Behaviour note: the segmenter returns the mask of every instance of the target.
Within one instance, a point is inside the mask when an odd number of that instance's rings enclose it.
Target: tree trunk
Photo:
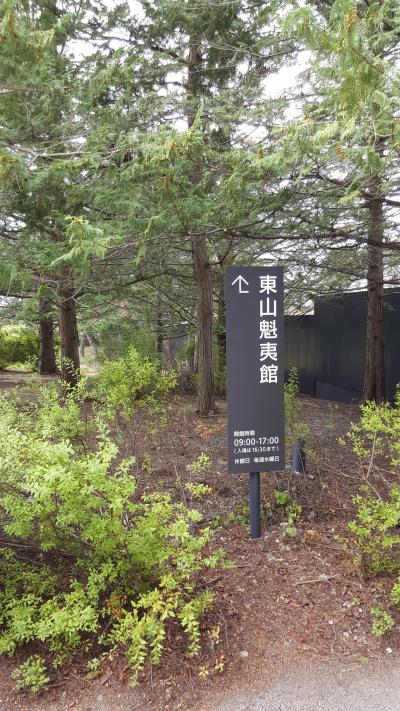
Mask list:
[[[191,236],[191,244],[194,276],[197,295],[197,361],[198,383],[198,411],[200,415],[206,415],[215,411],[214,380],[213,375],[213,299],[211,266],[208,255],[206,236],[202,235]],[[200,88],[201,50],[201,40],[199,36],[192,36],[190,40],[188,66],[188,123],[189,127],[193,126],[198,105],[198,96]],[[191,180],[194,185],[199,183],[201,176],[201,168],[197,163],[192,171]]]
[[[382,200],[376,197],[369,200],[368,238],[373,244],[368,245],[367,301],[367,332],[363,400],[372,400],[379,404],[386,398],[385,385],[384,342],[384,325],[383,250],[382,245],[384,234],[384,224]],[[377,194],[377,184],[373,193]]]
[[[222,282],[219,294],[218,305],[218,321],[217,344],[217,387],[219,395],[225,395],[226,391],[226,311],[224,285]]]
[[[39,336],[40,340],[39,353],[39,374],[42,375],[53,374],[57,373],[57,369],[54,346],[53,323],[51,315],[50,305],[45,301],[41,301],[39,307]]]
[[[208,258],[206,240],[204,236],[194,236],[192,240],[192,252],[195,282],[197,289],[197,359],[198,381],[198,410],[200,415],[205,415],[215,411],[213,368],[213,298],[211,268]]]
[[[59,318],[61,361],[61,372],[62,380],[72,386],[76,385],[79,379],[80,372],[79,349],[79,341],[77,325],[76,308],[73,289],[65,289],[60,293]]]

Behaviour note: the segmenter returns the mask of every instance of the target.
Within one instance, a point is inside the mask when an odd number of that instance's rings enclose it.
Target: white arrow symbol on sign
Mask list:
[[[232,287],[237,282],[239,282],[239,293],[249,293],[249,291],[242,288],[243,284],[249,286],[249,283],[241,276],[243,275],[239,275],[232,283]]]

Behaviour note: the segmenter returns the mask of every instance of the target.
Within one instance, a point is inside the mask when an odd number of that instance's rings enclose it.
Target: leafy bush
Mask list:
[[[39,354],[39,339],[36,330],[20,326],[5,326],[0,329],[0,370],[14,364],[37,363]]]
[[[274,492],[276,505],[285,509],[286,515],[286,520],[281,523],[283,534],[291,538],[295,538],[298,533],[297,523],[302,512],[302,507],[290,493],[286,491],[276,490]]]
[[[201,453],[196,460],[186,466],[186,469],[192,474],[198,474],[210,470],[211,466],[211,462],[209,456],[202,452]]]
[[[394,405],[387,403],[377,404],[371,401],[361,405],[361,415],[359,424],[353,424],[349,436],[350,441],[354,452],[363,459],[373,459],[378,455],[389,456],[392,466],[400,466],[400,384],[396,390]]]
[[[372,620],[372,631],[375,636],[381,636],[392,629],[394,625],[394,621],[392,616],[384,610],[378,607],[379,608],[372,608],[371,612]]]
[[[175,384],[175,376],[173,372],[166,374],[161,373],[156,363],[146,358],[142,358],[134,348],[130,348],[126,356],[112,361],[108,360],[104,364],[100,374],[96,380],[95,389],[95,395],[103,404],[109,417],[121,412],[126,418],[131,415],[135,406],[140,402],[154,403],[165,395]]]
[[[29,428],[33,427],[37,434],[41,433],[43,437],[52,441],[56,439],[66,440],[72,444],[74,448],[85,451],[88,446],[87,440],[96,430],[96,423],[92,417],[81,418],[81,414],[90,393],[89,379],[81,378],[73,388],[65,386],[63,392],[64,397],[60,398],[60,390],[57,384],[49,385],[43,388],[39,379],[37,394],[40,399],[40,406],[33,409],[34,417],[30,417]],[[33,387],[30,382],[27,387]]]
[[[380,405],[370,402],[362,405],[360,422],[353,425],[348,435],[353,451],[359,456],[362,468],[366,473],[365,478],[367,482],[353,499],[356,509],[356,518],[348,524],[350,533],[346,541],[346,547],[352,554],[361,574],[365,579],[383,573],[400,571],[400,485],[390,486],[386,494],[380,493],[374,484],[368,483],[379,470],[380,464],[379,458],[384,457],[394,467],[400,467],[400,391],[398,387],[394,405],[384,403]],[[394,622],[391,613],[375,607],[372,611],[374,633],[380,635],[393,626]],[[390,602],[396,605],[400,602],[400,577],[391,589]]]
[[[206,496],[212,492],[211,486],[201,483],[185,483],[185,487],[191,495],[193,499],[200,499]]]
[[[86,387],[83,383],[60,403],[56,388],[45,388],[38,402],[11,401],[5,397],[0,398],[0,529],[3,539],[23,543],[32,553],[32,561],[22,560],[5,546],[0,551],[0,652],[12,655],[27,643],[33,644],[35,653],[15,671],[18,686],[37,690],[47,683],[48,671],[44,659],[56,668],[78,648],[93,647],[93,638],[104,650],[103,655],[123,648],[130,663],[133,680],[149,658],[154,664],[160,660],[168,627],[174,620],[182,627],[188,639],[189,653],[196,654],[200,641],[200,616],[213,600],[210,591],[196,592],[196,581],[206,567],[214,567],[223,559],[220,551],[206,553],[212,535],[210,529],[201,525],[201,514],[172,500],[168,494],[140,495],[130,471],[134,460],[121,458],[107,426],[99,417],[89,426],[79,416]],[[141,378],[131,379],[130,390],[121,392],[129,398],[140,392],[156,397],[151,383],[160,384],[148,366],[137,366],[135,356],[130,356]],[[113,406],[125,406],[126,400],[112,400]],[[99,664],[98,656],[91,660],[91,669]],[[89,433],[92,445],[87,447]],[[129,373],[129,365],[122,366]]]
[[[46,674],[46,667],[43,658],[37,655],[31,655],[28,659],[12,672],[12,676],[16,681],[16,689],[21,690],[27,688],[35,692],[40,690],[46,685],[50,678]]]
[[[353,535],[351,541],[356,554],[356,559],[364,576],[367,577],[383,571],[398,569],[400,561],[400,530],[396,527],[400,526],[400,487],[396,485],[390,487],[386,496],[382,497],[375,487],[367,483],[353,501],[356,507],[356,517],[348,526]],[[379,467],[379,458],[386,457],[394,468],[400,466],[400,390],[398,387],[394,406],[385,403],[378,405],[370,401],[360,406],[361,415],[359,423],[353,424],[347,436],[354,453],[359,456],[362,469],[367,472],[366,477],[367,482],[370,476],[375,473],[375,467]],[[341,443],[346,444],[342,438]]]
[[[398,569],[400,564],[400,531],[396,528],[400,523],[400,488],[396,486],[391,489],[387,500],[380,499],[367,485],[361,493],[353,498],[356,509],[356,518],[349,523],[348,527],[352,534],[349,543],[353,551],[354,558],[364,578],[371,577],[383,571],[393,571]]]

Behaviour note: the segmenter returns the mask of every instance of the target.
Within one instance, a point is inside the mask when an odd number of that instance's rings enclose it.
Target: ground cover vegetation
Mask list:
[[[400,490],[398,484],[398,475],[400,463],[400,388],[398,388],[394,405],[386,403],[380,405],[370,402],[361,407],[361,415],[359,423],[353,425],[347,436],[352,448],[359,458],[364,481],[360,491],[354,497],[356,518],[348,524],[349,533],[345,546],[352,557],[360,573],[365,580],[387,574],[398,574],[386,597],[384,606],[380,605],[372,608],[374,634],[380,636],[395,626],[396,609],[400,601],[400,589],[398,575],[400,563],[400,538],[399,534],[400,520]]]
[[[231,516],[216,517],[198,510],[199,503],[206,501],[213,488],[198,479],[212,467],[210,457],[203,453],[185,467],[191,479],[183,485],[178,477],[178,496],[159,485],[149,451],[141,451],[138,463],[132,440],[137,417],[142,421],[150,441],[167,430],[169,407],[167,397],[176,382],[175,373],[161,373],[158,365],[131,348],[125,357],[106,362],[96,378],[81,378],[75,387],[53,383],[45,385],[34,379],[28,382],[28,392],[3,394],[0,399],[0,526],[1,536],[0,653],[12,656],[23,651],[24,660],[12,673],[17,689],[41,690],[50,680],[52,672],[71,660],[76,652],[85,654],[88,672],[95,673],[104,660],[116,653],[125,652],[134,682],[146,663],[159,664],[167,635],[174,623],[181,625],[187,637],[189,655],[195,655],[200,650],[201,616],[212,605],[213,591],[198,585],[204,570],[231,566],[222,549],[212,545],[213,531],[232,522],[248,523],[248,508],[244,504]],[[296,522],[302,508],[287,491],[275,491],[276,506],[286,510],[282,524],[285,536],[297,536]],[[298,386],[294,372],[286,388],[287,438],[290,445],[298,435]],[[135,476],[136,465],[147,483],[138,487]]]
[[[25,691],[63,688],[69,679],[114,679],[119,659],[125,656],[126,680],[140,679],[140,690],[147,689],[147,703],[164,703],[159,680],[174,678],[181,695],[189,679],[217,686],[220,674],[237,676],[236,655],[245,648],[257,659],[273,654],[286,655],[290,639],[296,638],[296,660],[305,655],[377,655],[372,633],[384,635],[382,645],[396,647],[397,601],[391,590],[396,588],[398,572],[398,469],[395,432],[398,408],[366,404],[359,422],[359,408],[298,398],[295,373],[286,389],[287,442],[301,434],[307,441],[307,473],[299,476],[287,470],[263,478],[262,499],[263,538],[258,545],[248,540],[247,477],[232,481],[223,475],[226,465],[224,412],[204,420],[195,413],[195,397],[173,394],[174,375],[159,376],[158,366],[132,354],[124,360],[125,375],[130,375],[130,389],[112,383],[109,372],[80,382],[77,388],[63,390],[56,381],[45,386],[36,377],[21,389],[7,389],[1,398],[0,517],[1,539],[1,648],[17,688]],[[114,387],[117,394],[105,397]]]
[[[49,680],[48,670],[58,667],[77,650],[87,649],[89,670],[93,671],[112,650],[125,650],[134,679],[148,657],[153,664],[160,661],[169,624],[176,620],[186,632],[191,655],[198,651],[200,635],[199,618],[212,602],[211,591],[195,589],[198,576],[207,567],[215,568],[223,559],[222,551],[208,549],[213,532],[196,509],[173,500],[170,494],[154,489],[147,493],[137,490],[132,470],[135,455],[123,456],[120,451],[128,446],[130,430],[121,428],[138,408],[153,432],[164,425],[165,396],[173,383],[172,376],[162,375],[155,366],[131,351],[125,360],[115,362],[115,375],[124,367],[125,380],[110,378],[111,363],[107,363],[94,385],[81,380],[78,387],[62,395],[57,385],[40,386],[34,403],[17,396],[1,398],[1,438],[0,527],[2,532],[0,614],[1,623],[0,652],[11,655],[29,643],[34,651],[15,672],[18,687],[38,690]],[[193,500],[208,492],[194,484],[190,490]],[[93,401],[90,414],[81,414],[90,392]],[[195,465],[200,472],[204,463],[200,460]]]
[[[14,366],[29,367],[34,371],[38,369],[39,353],[39,336],[37,330],[31,327],[15,326],[3,326],[0,331],[0,369],[4,369],[9,366]]]

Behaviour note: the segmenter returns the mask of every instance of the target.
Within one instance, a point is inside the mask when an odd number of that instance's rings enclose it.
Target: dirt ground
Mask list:
[[[54,681],[46,692],[38,696],[14,694],[9,676],[10,660],[2,659],[0,663],[0,709],[41,710],[117,711],[121,709],[212,710],[215,697],[239,686],[255,688],[296,665],[341,661],[353,666],[398,655],[400,638],[397,625],[389,635],[379,640],[371,635],[370,609],[381,601],[390,586],[390,578],[381,578],[365,583],[357,573],[338,538],[351,517],[352,496],[362,484],[364,475],[349,448],[338,445],[338,439],[358,417],[358,407],[301,397],[301,418],[310,428],[308,445],[312,451],[305,475],[295,476],[289,471],[262,475],[263,532],[261,540],[249,540],[246,522],[248,484],[247,475],[227,475],[225,402],[218,401],[219,414],[206,419],[196,416],[194,398],[174,396],[171,402],[169,424],[163,432],[150,441],[139,420],[132,447],[136,453],[138,485],[141,491],[162,487],[172,491],[177,498],[194,505],[185,487],[185,482],[194,481],[210,485],[213,493],[200,505],[206,521],[224,524],[216,529],[215,540],[235,564],[233,569],[209,572],[208,578],[199,581],[199,587],[207,587],[215,593],[215,604],[203,623],[204,643],[200,656],[192,659],[185,651],[185,640],[175,633],[171,635],[161,667],[145,669],[135,690],[129,686],[129,670],[122,656],[105,664],[98,679],[87,679],[83,659],[76,658],[65,673]],[[284,514],[274,506],[274,491],[289,488],[302,507],[296,539],[284,536]],[[202,452],[210,457],[211,469],[193,476],[185,467]],[[150,453],[153,473],[145,475],[140,463],[145,452]],[[0,374],[0,387],[9,388],[10,374]]]

